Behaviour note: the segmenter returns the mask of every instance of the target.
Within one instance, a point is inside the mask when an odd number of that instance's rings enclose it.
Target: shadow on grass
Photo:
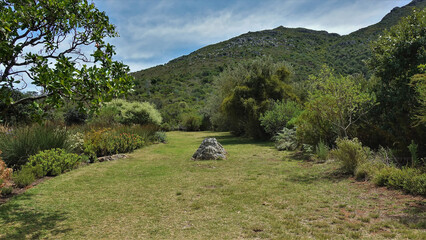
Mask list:
[[[0,239],[37,239],[44,238],[46,234],[50,234],[53,239],[55,235],[66,233],[72,229],[66,229],[54,230],[58,225],[58,224],[66,219],[66,214],[60,211],[48,212],[43,212],[21,205],[18,200],[30,200],[32,195],[27,193],[26,193],[0,206],[0,221],[12,225],[11,227],[3,226],[0,229]]]
[[[396,216],[389,216],[393,219],[397,220],[401,223],[413,229],[426,229],[426,215],[425,217],[426,209],[426,204],[425,202],[421,200],[417,200],[404,209],[405,214]]]
[[[351,175],[342,171],[342,170],[338,169],[336,170],[331,170],[326,172],[308,173],[301,174],[289,176],[287,180],[292,182],[304,184],[314,184],[320,181],[325,181],[332,182],[336,183],[349,178]]]
[[[259,146],[270,147],[274,147],[273,142],[265,140],[257,140],[229,135],[226,136],[220,135],[216,136],[212,136],[216,138],[218,142],[224,146],[229,145],[235,145],[250,144]],[[211,136],[207,136],[203,138],[213,137]]]

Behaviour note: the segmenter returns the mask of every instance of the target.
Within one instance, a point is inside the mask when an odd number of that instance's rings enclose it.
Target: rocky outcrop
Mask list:
[[[227,153],[225,149],[223,147],[216,139],[217,138],[205,138],[197,150],[192,156],[192,160],[209,160],[226,159],[226,155]]]

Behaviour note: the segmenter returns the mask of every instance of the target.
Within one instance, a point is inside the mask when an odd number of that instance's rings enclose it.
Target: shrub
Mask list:
[[[60,174],[66,171],[73,169],[78,166],[81,161],[81,157],[79,155],[71,153],[67,153],[64,149],[52,149],[50,150],[46,150],[39,153],[30,157],[28,162],[25,167],[32,169],[32,172],[38,177],[46,176],[47,175],[51,176],[55,176]]]
[[[411,167],[414,167],[418,165],[418,161],[417,152],[418,145],[414,143],[414,142],[412,139],[410,146],[409,144],[408,148],[411,154]]]
[[[319,160],[325,161],[327,159],[329,151],[329,147],[321,140],[317,145],[315,149],[316,149],[316,156],[317,156]]]
[[[5,187],[1,188],[1,195],[6,196],[11,195],[13,191],[13,188],[11,187]]]
[[[182,118],[182,129],[188,131],[199,131],[202,124],[202,120],[203,120],[202,116],[201,116],[197,114],[187,114],[189,115],[184,115]]]
[[[143,125],[148,124],[152,124],[157,126],[161,126],[162,119],[161,115],[157,109],[151,104],[147,102],[130,102],[120,99],[116,99],[106,104],[107,108],[110,108],[110,111],[116,111],[115,117],[115,121],[126,125],[135,124]]]
[[[351,139],[351,140],[346,138],[342,139],[338,138],[336,141],[337,148],[332,150],[330,153],[332,157],[339,161],[342,165],[342,169],[346,172],[354,174],[356,167],[367,160],[369,150],[365,147],[363,147],[361,142],[359,142],[357,138]]]
[[[84,152],[84,134],[80,132],[77,132],[73,134],[69,134],[68,141],[69,145],[69,149],[70,151],[75,153],[80,154]]]
[[[157,142],[166,143],[167,141],[167,137],[165,132],[161,132],[159,131],[155,133],[154,138],[155,138],[155,142]]]
[[[136,134],[124,133],[120,133],[113,131],[109,129],[96,130],[90,132],[85,135],[85,153],[89,155],[92,160],[96,157],[109,155],[113,154],[130,152],[134,150],[143,146],[145,142],[142,137]]]
[[[21,170],[16,172],[13,174],[12,178],[15,184],[19,187],[25,187],[29,185],[35,181],[35,176],[33,172],[31,167],[28,167],[24,166]]]
[[[292,151],[296,149],[298,145],[298,143],[296,137],[296,130],[292,129],[284,128],[274,137],[275,143],[276,148],[281,151],[282,150],[288,150]]]
[[[67,139],[68,139],[67,133],[65,129],[58,128],[47,125],[34,125],[24,127],[16,128],[12,131],[6,134],[0,134],[0,149],[3,151],[2,156],[6,164],[10,167],[16,169],[25,164],[30,156],[35,154],[40,151],[55,148],[61,148],[68,149],[69,147]]]
[[[7,167],[3,160],[0,157],[0,188],[4,187],[4,186],[8,185],[8,181],[10,180],[12,173],[13,172],[11,168],[7,168]],[[1,155],[1,150],[0,153]]]
[[[396,189],[401,189],[409,193],[422,195],[426,195],[426,173],[422,173],[418,170],[413,168],[405,168],[399,169],[395,167],[387,167],[380,169],[374,177],[373,182],[379,186],[385,186]]]
[[[64,114],[64,120],[66,125],[69,126],[75,124],[79,125],[85,123],[85,122],[87,118],[87,113],[77,110],[79,109],[73,108],[69,108]]]
[[[261,126],[264,128],[265,132],[273,136],[285,127],[290,128],[294,128],[294,119],[301,113],[302,109],[300,105],[293,101],[288,100],[286,101],[279,101],[275,102],[271,110],[266,111],[265,114],[261,114],[260,118],[259,118]]]

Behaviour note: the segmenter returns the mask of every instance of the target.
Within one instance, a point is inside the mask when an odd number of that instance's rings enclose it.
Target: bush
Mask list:
[[[130,102],[120,99],[116,99],[106,104],[107,109],[109,109],[107,113],[115,112],[115,121],[119,123],[128,125],[133,124],[145,125],[146,124],[152,124],[157,126],[161,126],[162,119],[161,115],[157,109],[151,104],[147,102]]]
[[[69,144],[69,149],[70,151],[75,153],[80,154],[84,152],[84,134],[80,132],[77,132],[73,134],[69,134],[68,140]]]
[[[339,161],[342,165],[342,169],[346,172],[354,174],[355,170],[357,166],[363,163],[367,160],[369,150],[365,147],[363,147],[361,142],[359,142],[357,138],[351,140],[346,138],[341,140],[339,137],[336,141],[337,148],[332,150],[330,153],[332,157]]]
[[[73,125],[74,124],[81,125],[79,124],[84,124],[87,118],[87,114],[85,112],[79,111],[79,110],[75,108],[70,108],[72,109],[68,109],[64,114],[64,120],[66,125],[69,126]]]
[[[325,161],[327,159],[329,152],[329,147],[321,140],[317,145],[315,149],[316,149],[316,156],[317,156],[319,160]]]
[[[287,150],[292,151],[296,149],[298,145],[297,139],[296,136],[296,130],[292,129],[284,128],[274,137],[275,143],[276,148],[281,151],[283,150]]]
[[[55,148],[61,148],[68,149],[69,145],[67,140],[68,138],[66,130],[47,125],[34,125],[24,127],[16,128],[12,131],[6,134],[0,134],[0,149],[3,151],[2,156],[6,164],[10,167],[16,169],[25,164],[30,156],[35,154],[40,151]]]
[[[154,138],[155,138],[155,142],[157,142],[166,143],[167,141],[167,137],[165,132],[161,132],[159,131],[155,133]]]
[[[90,132],[85,135],[85,153],[89,155],[92,160],[96,160],[94,158],[101,156],[111,155],[113,154],[130,152],[134,150],[143,146],[145,142],[142,137],[136,134],[124,133],[120,133],[113,131],[109,129],[103,129],[99,130]]]
[[[184,115],[182,118],[182,129],[188,131],[199,131],[202,124],[202,120],[203,120],[202,116],[201,116],[197,114],[187,114],[189,115]]]
[[[259,118],[261,126],[264,128],[265,132],[273,136],[285,127],[289,128],[293,128],[295,119],[301,113],[302,109],[300,105],[293,101],[288,100],[286,101],[279,101],[275,102],[271,110],[266,111],[265,114],[261,114],[260,118]]]
[[[0,188],[5,187],[3,186],[8,185],[8,181],[10,180],[12,173],[13,172],[11,168],[7,168],[7,167],[3,160],[0,157]],[[0,153],[1,155],[1,150]]]
[[[2,188],[1,189],[1,195],[3,196],[7,196],[12,194],[13,190],[13,188],[11,187],[4,187]]]
[[[413,168],[405,168],[399,169],[395,167],[385,167],[378,171],[376,175],[374,176],[373,181],[376,185],[381,186],[385,186],[396,189],[401,189],[409,193],[422,195],[426,195],[426,173],[422,173],[418,170]]]
[[[37,154],[30,157],[27,164],[24,166],[31,169],[35,176],[39,177],[46,176],[55,176],[60,174],[66,171],[76,168],[81,161],[81,157],[79,155],[71,153],[67,153],[64,149],[53,149],[49,150],[42,151]]]
[[[35,176],[33,172],[31,167],[28,167],[24,166],[21,170],[14,173],[12,178],[15,184],[19,187],[25,187],[29,185],[35,181]]]

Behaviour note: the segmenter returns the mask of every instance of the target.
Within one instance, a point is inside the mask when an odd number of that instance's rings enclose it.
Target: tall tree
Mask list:
[[[337,136],[342,138],[347,137],[354,137],[349,134],[353,133],[355,124],[364,116],[368,113],[375,104],[375,96],[366,89],[364,84],[365,80],[362,76],[357,75],[353,76],[343,76],[335,74],[333,70],[327,67],[324,67],[317,76],[310,76],[310,80],[312,84],[305,111],[301,116],[299,122],[299,132],[307,130],[319,133],[323,130],[322,135],[317,136],[327,141],[334,141],[333,136],[330,132],[331,131]],[[313,140],[318,142],[318,138]]]
[[[288,67],[283,63],[274,63],[271,58],[264,57],[239,64],[233,68],[230,68],[221,73],[215,81],[215,86],[214,99],[211,100],[215,112],[212,117],[213,124],[226,124],[228,129],[238,135],[245,135],[256,138],[264,137],[265,133],[260,124],[260,115],[264,113],[272,104],[274,100],[291,99],[297,99],[290,84],[290,79],[291,73]]]
[[[42,99],[44,103],[55,106],[60,105],[69,100],[75,101],[80,108],[87,106],[96,106],[101,102],[130,91],[132,84],[132,78],[127,75],[129,68],[121,62],[113,61],[114,47],[104,41],[105,38],[118,36],[114,26],[109,21],[108,16],[86,0],[63,0],[59,1],[45,0],[1,0],[0,5],[0,98],[3,104],[9,107]],[[29,96],[15,101],[10,94],[17,89],[21,90],[26,89],[28,81],[42,89],[42,94],[35,96]],[[82,50],[83,45],[92,51],[91,57]]]
[[[373,70],[375,76],[380,79],[375,89],[379,106],[372,114],[376,125],[388,136],[382,139],[381,144],[385,143],[389,145],[395,146],[400,149],[406,149],[406,145],[412,140],[423,142],[422,147],[425,151],[424,145],[425,141],[424,135],[426,132],[424,127],[420,126],[414,127],[413,116],[415,115],[415,111],[419,106],[417,99],[418,95],[415,90],[410,84],[410,80],[412,76],[420,73],[419,65],[426,63],[426,9],[412,11],[412,15],[402,19],[399,23],[388,30],[376,41],[372,43],[372,56],[368,63],[369,67]]]

